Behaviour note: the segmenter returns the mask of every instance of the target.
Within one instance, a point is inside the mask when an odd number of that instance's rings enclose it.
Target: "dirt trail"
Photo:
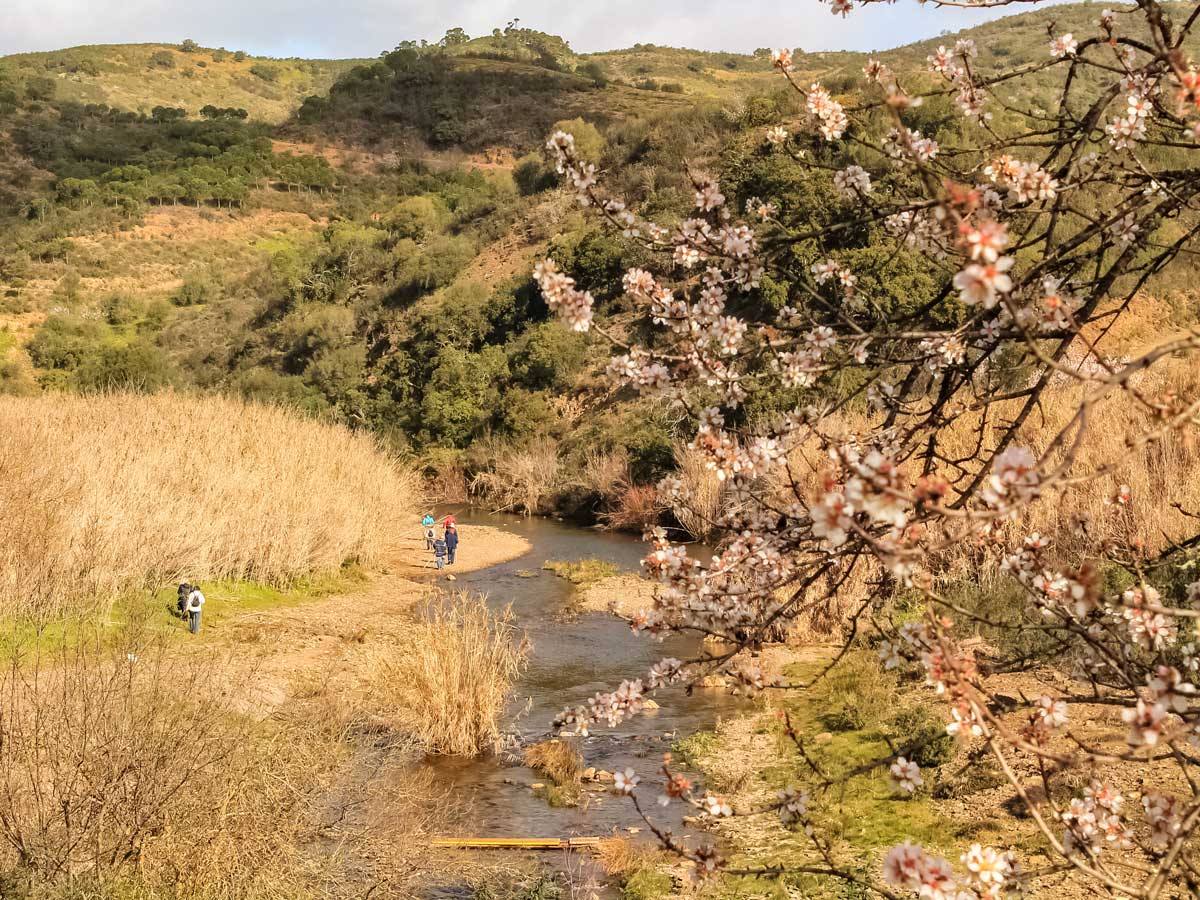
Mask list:
[[[460,557],[454,566],[438,573],[421,537],[403,540],[392,563],[354,591],[281,609],[244,615],[223,626],[219,640],[252,669],[245,683],[248,704],[267,714],[307,684],[349,679],[352,661],[370,644],[390,644],[409,624],[413,606],[439,588],[453,588],[449,576],[474,571],[514,559],[529,551],[530,545],[525,539],[490,526],[460,525]]]

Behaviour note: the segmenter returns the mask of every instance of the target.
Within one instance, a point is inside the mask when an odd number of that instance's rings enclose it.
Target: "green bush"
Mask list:
[[[102,302],[102,310],[106,321],[109,325],[120,326],[131,324],[141,318],[143,311],[141,305],[127,297],[120,295],[113,295]]]
[[[150,60],[151,66],[160,68],[169,69],[176,67],[175,54],[166,49],[157,51],[151,55]]]
[[[888,723],[888,730],[902,743],[903,755],[924,769],[941,767],[952,759],[955,751],[955,740],[945,732],[945,723],[925,706],[914,706],[903,710],[891,718]]]
[[[822,710],[817,719],[831,731],[854,731],[877,728],[887,720],[895,705],[895,679],[891,674],[882,672],[876,655],[868,651],[853,651],[847,655],[811,689],[811,700],[815,708]]]
[[[220,287],[215,278],[208,272],[194,272],[186,275],[182,285],[171,298],[174,304],[180,306],[192,306],[211,302],[220,296]]]
[[[0,395],[17,396],[27,396],[37,392],[37,386],[17,362],[13,360],[0,360]]]
[[[170,382],[168,361],[162,351],[148,343],[138,342],[123,346],[101,346],[94,354],[84,358],[72,375],[70,382],[73,387],[82,392],[98,392],[114,390],[123,390],[150,393],[162,388]]]
[[[574,139],[576,152],[582,159],[599,165],[604,153],[606,145],[605,139],[597,127],[581,118],[557,121],[551,128],[551,132],[560,130],[572,135]]]
[[[524,196],[529,196],[553,188],[557,183],[557,175],[540,154],[531,153],[518,160],[513,171],[513,178],[520,193]]]
[[[94,353],[97,347],[108,339],[108,330],[100,323],[71,316],[51,315],[42,324],[28,345],[27,349],[35,366],[46,369],[73,370]]]
[[[262,63],[256,63],[250,67],[250,73],[261,80],[268,82],[274,82],[278,79],[280,72],[278,67]]]

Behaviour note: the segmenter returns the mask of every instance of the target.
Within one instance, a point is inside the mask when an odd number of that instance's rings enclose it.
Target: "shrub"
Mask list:
[[[191,306],[210,302],[218,298],[220,291],[220,286],[216,279],[208,272],[193,272],[186,276],[183,283],[175,294],[171,297],[173,303],[180,306]]]
[[[888,721],[888,728],[902,743],[902,755],[922,768],[934,768],[944,765],[952,759],[955,751],[955,739],[946,733],[945,724],[931,710],[923,706],[914,706],[903,710]]]
[[[430,753],[459,756],[472,756],[499,749],[501,738],[500,718],[510,698],[513,681],[526,665],[528,642],[519,639],[510,609],[494,614],[483,597],[461,593],[438,598],[429,606],[423,619],[412,627],[411,640],[404,649],[374,658],[368,677],[369,690],[368,707],[416,739]]]
[[[19,363],[13,360],[0,359],[0,395],[19,396],[24,396],[36,393],[37,387]]]
[[[471,493],[482,497],[497,511],[512,511],[532,515],[538,513],[559,482],[560,465],[557,444],[546,438],[540,438],[521,448],[509,448],[495,455],[490,469],[477,473],[471,483]]]
[[[14,653],[8,666],[0,670],[0,701],[6,713],[0,721],[0,819],[0,857],[43,882],[67,881],[85,872],[99,878],[140,858],[147,842],[164,828],[185,803],[183,794],[223,765],[243,739],[218,701],[213,668],[201,656],[167,657],[161,636],[156,642],[143,635],[126,635],[115,644],[96,629],[86,629],[54,650],[35,653],[29,661]]]
[[[560,787],[577,792],[580,786],[583,770],[583,758],[578,748],[562,739],[552,739],[525,747],[523,754],[525,764],[530,768],[550,778]]]
[[[250,73],[260,79],[267,82],[273,82],[278,79],[280,72],[278,67],[262,63],[256,63],[250,67]]]
[[[45,320],[27,346],[31,359],[36,366],[45,369],[73,370],[94,353],[96,348],[107,339],[107,330],[100,323],[71,316],[52,315]]]
[[[50,615],[67,609],[88,609],[128,591],[180,580],[246,579],[282,586],[298,577],[339,568],[348,558],[370,563],[387,553],[417,504],[412,477],[382,454],[369,436],[301,419],[287,411],[216,398],[200,399],[165,393],[153,396],[0,398],[0,509],[0,614]]]
[[[513,171],[513,178],[520,193],[524,196],[532,195],[553,188],[556,184],[556,176],[540,154],[531,153],[518,160]]]
[[[653,485],[643,485],[627,484],[618,494],[615,502],[605,514],[605,520],[608,526],[616,530],[629,531],[640,534],[649,531],[657,524],[664,508],[659,498],[657,488]]]
[[[113,295],[102,302],[102,310],[106,321],[109,325],[118,326],[127,325],[137,321],[143,311],[139,304],[129,298],[122,295]]]
[[[171,51],[163,49],[155,52],[150,59],[151,66],[160,68],[169,69],[174,68],[176,64],[175,56]]]
[[[143,341],[126,345],[100,346],[95,352],[84,359],[71,375],[70,383],[76,390],[86,393],[106,392],[120,390],[141,393],[154,393],[169,384],[171,379],[169,363],[164,353],[157,347]]]
[[[812,696],[815,707],[823,711],[819,718],[823,725],[833,731],[848,731],[874,728],[885,722],[895,706],[895,679],[889,675],[880,673],[877,656],[869,651],[851,651],[816,685]]]

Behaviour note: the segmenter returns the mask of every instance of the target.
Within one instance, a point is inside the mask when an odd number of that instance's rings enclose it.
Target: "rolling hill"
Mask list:
[[[0,58],[0,85],[6,80],[45,98],[89,104],[104,104],[122,110],[148,113],[156,106],[184,108],[194,116],[206,105],[246,109],[251,118],[276,124],[288,118],[306,95],[325,93],[340,75],[363,60],[271,59],[222,49],[160,44],[89,45],[50,52],[18,54]]]
[[[264,60],[198,48],[139,45],[92,47],[0,58],[0,392],[88,391],[122,379],[280,401],[376,431],[428,461],[472,469],[500,446],[536,435],[558,442],[567,466],[581,468],[590,449],[620,442],[640,483],[671,467],[676,422],[653,402],[610,402],[598,373],[606,354],[601,344],[557,328],[528,278],[533,260],[549,253],[600,301],[601,314],[628,326],[615,283],[638,254],[571,206],[540,151],[547,132],[561,122],[575,132],[621,194],[650,214],[670,219],[688,208],[692,194],[684,163],[713,167],[736,192],[754,193],[756,179],[811,203],[822,198],[761,150],[764,126],[797,119],[800,107],[764,56],[651,46],[580,56],[556,36],[523,30],[429,46],[403,45],[373,61]],[[1047,58],[1047,26],[1084,36],[1094,32],[1098,7],[1079,3],[1025,14],[880,54],[909,84],[930,84],[925,58],[938,45],[971,36],[981,70]],[[797,53],[797,79],[819,79],[844,99],[862,88],[865,53]],[[1048,74],[1024,100],[1049,101],[1057,74]],[[923,111],[932,130],[955,117],[931,103]],[[246,110],[249,117],[198,114],[205,105]],[[594,511],[595,497],[573,496],[561,506]]]

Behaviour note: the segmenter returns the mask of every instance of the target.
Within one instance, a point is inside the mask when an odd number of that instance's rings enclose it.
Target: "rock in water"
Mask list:
[[[456,576],[452,574],[447,574],[444,578],[448,581],[454,581],[456,580]]]

